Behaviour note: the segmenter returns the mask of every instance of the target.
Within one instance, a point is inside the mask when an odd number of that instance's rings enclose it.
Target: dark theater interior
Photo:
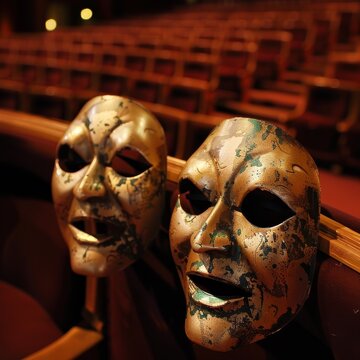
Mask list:
[[[0,360],[60,360],[148,360],[289,360],[359,360],[360,352],[360,2],[356,0],[43,0],[1,1],[0,7]],[[117,233],[127,245],[115,248],[118,256],[122,250],[132,260],[125,265],[106,256],[106,241],[115,243]],[[308,275],[307,289],[293,312],[293,288],[303,277],[298,274]],[[235,178],[225,179],[228,169],[219,159],[234,163],[244,156]],[[217,134],[229,124],[239,124],[216,149]],[[273,218],[276,211],[288,214],[276,223],[257,224],[258,217]],[[245,139],[233,157],[228,150],[237,138]],[[208,247],[195,242],[207,231],[211,234]],[[235,186],[231,194],[244,194],[240,204],[225,199]],[[272,243],[282,236],[281,247],[265,247],[271,232]],[[98,192],[103,191],[102,209],[95,208]],[[265,175],[266,167],[275,168],[276,180]],[[97,175],[95,190],[89,184],[91,170]],[[260,128],[264,131],[255,144],[248,145]],[[194,340],[196,318],[202,341]],[[213,233],[205,229],[218,216]],[[226,237],[232,245],[215,248]],[[81,185],[88,186],[95,195],[86,195]],[[122,207],[121,227],[114,221]],[[105,158],[104,151],[115,154],[112,160]],[[245,225],[235,231],[238,218]],[[292,155],[291,171],[285,167]],[[87,212],[93,213],[91,221],[84,217]],[[221,216],[214,213],[227,205]],[[136,250],[129,239],[138,241]],[[274,155],[270,161],[264,149]],[[186,234],[188,242],[178,240]],[[287,262],[279,255],[286,252]],[[240,255],[235,261],[235,247]]]

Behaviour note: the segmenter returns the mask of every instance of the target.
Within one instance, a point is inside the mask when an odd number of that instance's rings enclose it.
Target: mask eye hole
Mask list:
[[[63,144],[59,146],[58,153],[57,155],[60,168],[64,171],[68,172],[73,173],[78,171],[87,165],[87,162],[73,149],[67,144]]]
[[[151,165],[144,157],[140,152],[132,148],[126,147],[117,152],[113,158],[110,165],[119,175],[127,177],[133,177],[138,175],[142,173],[151,167]]]
[[[202,213],[210,207],[214,205],[210,202],[207,198],[189,179],[185,179],[180,181],[179,187],[180,199],[180,203],[183,210],[187,213],[193,215],[198,215]]]
[[[267,190],[255,189],[246,195],[239,210],[240,210],[250,223],[258,227],[272,227],[280,224],[294,215],[294,211],[289,208],[288,205],[277,196]]]

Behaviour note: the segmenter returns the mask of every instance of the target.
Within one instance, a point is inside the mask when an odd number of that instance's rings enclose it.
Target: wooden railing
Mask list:
[[[32,148],[47,154],[55,154],[56,145],[68,125],[65,121],[51,120],[38,116],[23,113],[0,109],[0,134],[12,136],[30,143]],[[321,214],[319,242],[319,249],[324,253],[343,263],[358,272],[360,272],[360,234],[337,222]],[[168,181],[176,183],[181,170],[186,161],[168,156]]]

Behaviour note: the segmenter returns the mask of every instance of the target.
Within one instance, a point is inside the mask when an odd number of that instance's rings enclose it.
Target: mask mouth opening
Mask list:
[[[188,273],[187,275],[191,282],[197,287],[201,290],[211,295],[224,300],[237,299],[251,296],[252,292],[239,286],[219,278],[204,276],[203,274],[195,273]]]
[[[113,235],[117,233],[119,229],[115,225],[108,221],[96,219],[89,217],[85,217],[83,218],[76,218],[71,221],[70,224],[77,229],[92,236],[101,242],[113,237]]]

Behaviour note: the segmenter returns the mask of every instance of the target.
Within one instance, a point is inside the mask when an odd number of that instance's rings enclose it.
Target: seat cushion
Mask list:
[[[0,207],[0,218],[5,215],[5,220],[9,219],[9,224],[12,220],[11,226],[1,223],[0,232],[4,237],[0,239],[0,279],[15,286],[31,296],[42,306],[64,331],[73,324],[73,316],[79,312],[83,303],[83,288],[71,271],[69,259],[68,250],[58,228],[53,204],[47,201],[28,197],[1,196]],[[7,216],[9,208],[14,215]],[[11,230],[4,234],[3,227]]]
[[[0,332],[0,358],[5,360],[18,359],[22,358],[46,346],[51,343],[62,335],[62,333],[46,311],[42,308],[40,304],[29,295],[8,283],[0,280],[0,317],[1,321]]]
[[[325,207],[329,206],[353,217],[360,219],[360,208],[358,204],[358,200],[360,197],[360,179],[353,176],[338,175],[326,170],[322,169],[319,171],[321,187],[321,202]],[[337,220],[342,222],[342,219]]]
[[[317,291],[318,289],[318,307],[320,311],[321,321],[324,333],[332,350],[336,360],[360,359],[359,335],[360,331],[360,274],[341,263],[331,258],[329,258],[320,265]]]

